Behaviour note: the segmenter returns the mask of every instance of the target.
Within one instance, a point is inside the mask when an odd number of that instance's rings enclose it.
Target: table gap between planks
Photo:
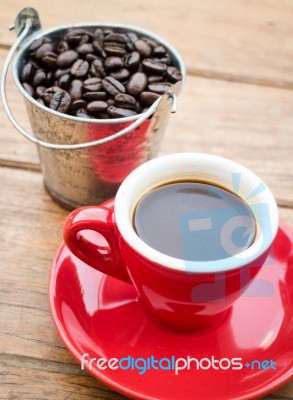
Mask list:
[[[293,162],[293,0],[204,0],[172,0],[126,1],[110,0],[106,2],[87,1],[82,7],[77,0],[64,0],[62,6],[56,1],[31,0],[30,5],[38,10],[44,28],[80,22],[118,22],[136,25],[149,29],[172,43],[182,55],[187,67],[186,84],[180,96],[177,114],[172,115],[159,154],[190,151],[208,152],[230,158],[245,165],[266,181],[277,199],[281,217],[293,226],[293,192],[292,188]],[[50,316],[47,297],[47,282],[52,260],[61,240],[62,223],[68,213],[53,202],[44,190],[36,147],[19,135],[6,118],[1,103],[0,134],[0,231],[2,241],[0,256],[0,399],[82,399],[123,399],[123,396],[114,392],[82,371],[62,344],[54,329]],[[19,0],[2,0],[0,18],[0,64],[2,65],[9,48],[15,40],[15,33],[7,30],[24,4]],[[24,104],[9,75],[7,91],[13,111],[25,129],[30,129]],[[262,399],[293,399],[293,384],[290,382]]]

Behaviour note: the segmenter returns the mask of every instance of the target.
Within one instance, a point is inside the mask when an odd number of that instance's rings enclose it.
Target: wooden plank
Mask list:
[[[124,2],[117,0],[99,2],[98,7],[95,0],[88,0],[85,7],[80,6],[80,2],[76,0],[62,2],[62,13],[59,6],[39,0],[31,0],[30,5],[39,11],[43,27],[47,29],[61,25],[92,21],[106,22],[110,21],[136,25],[149,29],[172,43],[182,55],[189,70],[196,74],[208,76],[217,76],[226,79],[233,79],[252,82],[267,85],[293,86],[293,58],[288,55],[292,52],[293,40],[292,27],[293,0],[264,0],[260,1],[234,0],[217,1],[213,0],[187,0],[183,3],[176,0],[163,1],[151,0],[147,2],[131,0]],[[1,0],[0,29],[0,44],[11,45],[15,40],[15,34],[8,31],[7,27],[14,22],[16,15],[25,5],[20,1]]]
[[[160,154],[191,151],[198,152],[207,152],[230,158],[245,165],[259,175],[265,180],[281,204],[293,204],[293,192],[292,188],[293,174],[293,91],[287,90],[192,77],[189,75],[179,99],[177,114],[171,116],[162,145]],[[4,115],[0,122],[0,165],[17,166],[39,169],[39,163],[36,146],[21,136],[12,126]],[[10,79],[8,85],[8,90],[11,107],[25,128],[30,130],[28,119],[22,98]],[[4,54],[0,50],[0,61]]]
[[[65,217],[68,213],[62,209],[51,200],[44,190],[41,173],[1,167],[0,172],[0,229],[1,245],[0,272],[0,366],[1,387],[0,399],[14,399],[18,398],[33,399],[88,399],[123,400],[122,396],[115,394],[94,379],[85,375],[62,344],[54,329],[50,316],[47,297],[48,277],[53,257],[62,239],[61,233]],[[265,399],[293,399],[292,381]],[[280,216],[293,226],[293,208],[280,208]]]

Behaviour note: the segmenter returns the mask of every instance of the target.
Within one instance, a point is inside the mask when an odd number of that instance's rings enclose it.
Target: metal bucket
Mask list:
[[[176,112],[177,97],[183,82],[181,81],[172,86],[171,90],[163,95],[144,113],[130,117],[102,120],[96,120],[76,117],[59,113],[44,106],[27,94],[20,81],[21,69],[29,47],[34,40],[45,35],[57,41],[69,28],[82,27],[91,31],[101,27],[111,27],[121,31],[125,30],[131,31],[157,41],[164,45],[170,53],[173,63],[181,72],[184,79],[185,69],[181,57],[171,45],[155,35],[143,29],[131,26],[118,24],[79,24],[58,27],[42,32],[37,12],[31,8],[26,8],[19,13],[13,27],[19,37],[11,49],[4,64],[1,85],[1,93],[5,110],[10,120],[23,136],[38,145],[38,149],[45,187],[53,199],[67,209],[72,209],[80,206],[98,204],[114,196],[120,184],[129,173],[142,163],[156,156],[171,112]],[[14,80],[25,101],[33,134],[27,133],[18,123],[13,116],[7,102],[5,86],[7,73],[10,62],[14,54],[19,47],[21,47],[13,63],[13,74]]]

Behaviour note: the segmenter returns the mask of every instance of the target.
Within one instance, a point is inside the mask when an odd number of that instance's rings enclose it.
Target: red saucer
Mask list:
[[[281,221],[277,236],[274,254],[271,254],[271,264],[263,267],[257,278],[265,280],[271,289],[270,297],[252,297],[242,296],[234,305],[231,314],[223,325],[214,330],[196,333],[181,333],[162,328],[148,319],[144,313],[133,287],[101,273],[88,266],[79,260],[62,244],[54,260],[49,281],[49,298],[52,316],[58,332],[68,349],[80,364],[82,355],[88,353],[87,359],[92,358],[121,359],[129,356],[135,359],[141,357],[145,359],[153,356],[155,360],[193,357],[199,360],[204,358],[209,360],[202,361],[202,368],[196,370],[193,362],[190,370],[182,370],[176,375],[174,370],[158,369],[150,369],[140,375],[137,369],[98,369],[94,361],[90,371],[88,361],[85,366],[89,373],[115,390],[131,398],[153,400],[227,400],[254,399],[272,391],[293,377],[293,317],[292,313],[293,295],[293,230]],[[204,369],[212,359],[219,360],[225,358],[230,360],[222,361],[222,369]],[[233,358],[241,359],[242,370],[224,369]],[[105,246],[103,239],[99,238],[100,245]],[[265,369],[258,369],[260,364],[266,360],[262,365]],[[166,369],[167,361],[161,362]],[[267,369],[270,365],[277,369]]]

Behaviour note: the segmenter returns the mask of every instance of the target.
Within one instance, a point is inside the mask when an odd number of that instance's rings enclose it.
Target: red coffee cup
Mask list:
[[[182,153],[156,158],[140,166],[127,177],[119,188],[115,201],[114,207],[110,209],[102,206],[81,208],[74,211],[68,216],[64,226],[64,240],[72,253],[93,268],[133,285],[137,291],[146,313],[156,322],[177,330],[189,331],[213,327],[226,318],[235,300],[244,293],[256,277],[257,273],[261,267],[266,268],[266,260],[278,229],[278,209],[272,193],[260,178],[246,168],[232,161],[216,156],[199,153]],[[236,194],[245,201],[252,211],[256,225],[256,234],[253,243],[246,249],[237,254],[220,260],[210,261],[188,261],[171,257],[156,250],[145,243],[137,234],[132,223],[135,207],[143,195],[154,187],[179,180],[203,181],[220,186]],[[99,248],[82,234],[86,230],[93,230],[102,235],[108,243],[108,247]],[[255,290],[254,297],[259,295]]]

